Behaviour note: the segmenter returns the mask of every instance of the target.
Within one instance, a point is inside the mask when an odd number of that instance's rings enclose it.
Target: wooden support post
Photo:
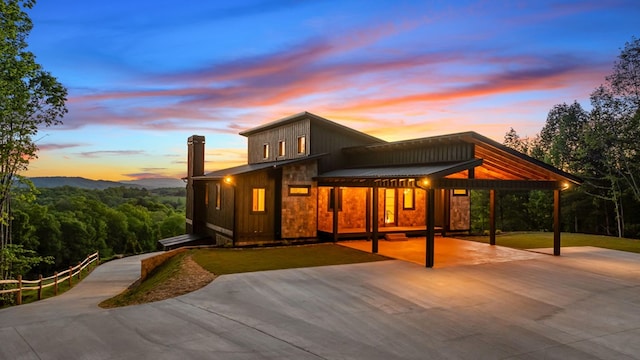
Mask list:
[[[43,278],[41,274],[39,276],[39,285],[37,295],[37,299],[40,300],[42,299],[43,279],[42,281],[42,277]]]
[[[561,251],[560,250],[561,246],[560,219],[560,189],[556,189],[554,192],[554,255],[559,256]]]
[[[337,187],[333,187],[333,221],[332,227],[333,229],[333,241],[336,242],[338,241],[338,222],[339,198],[339,188]]]
[[[58,294],[58,271],[54,272],[54,295],[57,296]]]
[[[372,240],[372,253],[378,253],[378,206],[379,208],[378,193],[379,193],[377,185],[373,187],[372,208],[372,225],[373,229]]]
[[[490,240],[490,245],[496,245],[496,229],[495,202],[495,190],[491,188],[490,192],[489,207],[489,224],[490,228],[489,232]]]
[[[81,267],[82,262],[79,262],[78,266],[79,270],[78,275],[79,280],[81,280],[82,276],[82,265]]]
[[[427,189],[426,220],[427,229],[426,234],[426,267],[431,268],[434,266],[434,249],[435,227],[435,193],[434,189],[429,188],[431,189]]]
[[[71,266],[69,266],[69,288],[73,287],[72,286],[73,269],[73,267]]]
[[[18,290],[16,294],[16,301],[17,305],[21,305],[22,303],[22,275],[18,275],[17,278],[18,282],[17,286]]]

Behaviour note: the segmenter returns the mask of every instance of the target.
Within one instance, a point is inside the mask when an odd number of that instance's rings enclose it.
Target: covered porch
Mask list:
[[[367,238],[372,240],[367,244],[371,252],[378,253],[381,245],[380,240],[387,230],[384,221],[386,208],[371,199],[379,199],[379,193],[391,189],[415,189],[416,208],[424,219],[415,226],[422,227],[424,251],[416,253],[424,257],[425,267],[434,267],[436,250],[436,234],[447,234],[448,218],[454,215],[441,200],[452,194],[459,192],[468,194],[470,190],[485,190],[489,192],[489,229],[490,245],[496,245],[496,223],[495,219],[496,191],[511,190],[540,190],[553,192],[553,220],[554,240],[553,255],[560,255],[560,209],[561,191],[569,188],[571,184],[579,184],[581,180],[567,173],[473,132],[347,149],[346,153],[359,160],[361,167],[329,171],[316,177],[319,188],[330,188],[329,204],[332,214],[332,225],[326,229],[317,229],[330,233],[334,242],[338,242],[346,226],[340,227],[341,209],[330,204],[341,204],[341,189],[366,189],[366,201],[360,212]],[[394,164],[403,162],[409,165],[398,166]],[[441,260],[447,258],[443,253]]]
[[[499,246],[488,246],[482,243],[450,237],[436,236],[434,240],[434,255],[439,260],[433,267],[440,268],[455,266],[473,265],[532,259],[548,256],[543,254],[524,250],[520,250]],[[385,256],[426,266],[426,236],[410,238],[402,242],[379,241],[378,253]],[[371,251],[371,241],[363,240],[343,240],[336,244],[367,252]]]

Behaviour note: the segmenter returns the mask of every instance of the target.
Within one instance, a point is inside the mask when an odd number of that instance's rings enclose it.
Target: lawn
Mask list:
[[[346,264],[388,260],[389,258],[376,254],[368,253],[334,244],[327,243],[321,244],[266,248],[224,248],[202,249],[193,252],[193,258],[200,266],[217,275],[236,273],[318,266]]]
[[[640,240],[614,237],[609,236],[572,233],[561,233],[561,243],[562,247],[580,246],[591,246],[631,252],[640,253]],[[553,233],[547,232],[515,232],[513,233],[504,233],[496,236],[496,244],[519,249],[548,248],[553,248]],[[489,243],[489,236],[465,236],[460,238],[485,243]]]

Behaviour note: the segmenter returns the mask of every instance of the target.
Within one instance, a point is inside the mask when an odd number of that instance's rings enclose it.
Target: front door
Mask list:
[[[396,208],[397,210],[396,197],[396,189],[394,188],[390,189],[386,188],[384,194],[385,192],[384,216],[384,226],[397,226]]]

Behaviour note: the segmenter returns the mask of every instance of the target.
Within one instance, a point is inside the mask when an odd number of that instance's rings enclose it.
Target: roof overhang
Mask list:
[[[275,169],[284,166],[318,159],[327,154],[320,154],[318,155],[308,156],[295,159],[251,164],[247,164],[215,171],[205,174],[205,175],[193,177],[193,180],[220,180],[226,177],[239,175],[272,168]]]
[[[430,181],[437,179],[463,171],[472,169],[482,164],[483,159],[473,159],[468,161],[453,163],[398,166],[355,168],[334,170],[320,175],[314,178],[318,183],[319,186],[340,186],[363,187],[379,186],[392,187],[423,187],[420,182],[426,180]]]

